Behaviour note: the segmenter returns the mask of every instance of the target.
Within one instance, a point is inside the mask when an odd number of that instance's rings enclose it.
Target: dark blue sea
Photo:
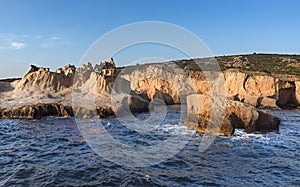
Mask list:
[[[280,130],[276,132],[261,133],[259,132],[248,134],[241,130],[236,130],[235,135],[231,137],[218,136],[206,150],[200,151],[199,146],[203,136],[188,130],[178,122],[181,114],[180,107],[176,106],[168,107],[168,113],[157,127],[155,122],[149,126],[155,130],[149,131],[136,131],[130,128],[130,124],[125,125],[116,118],[98,119],[56,118],[51,117],[37,120],[0,119],[0,186],[300,186],[300,110],[287,110],[267,111],[281,118]],[[160,142],[167,140],[174,135],[178,138],[174,141],[169,141],[175,148],[176,140],[180,145],[180,137],[186,137],[181,140],[186,142],[183,147],[175,152],[170,152],[173,147],[161,146]],[[118,147],[105,137],[107,133],[116,141],[120,142],[124,145],[130,145],[131,154],[140,156],[133,160],[122,147]],[[153,159],[154,155],[149,154],[148,150],[156,146],[162,160]],[[93,137],[100,147],[106,145],[103,149],[93,149],[88,142],[93,142]],[[144,120],[150,117],[149,113],[136,114],[137,119]],[[85,132],[91,132],[93,136],[86,137]],[[82,124],[87,123],[86,128],[83,124],[78,127],[78,123]],[[112,158],[117,158],[119,162],[115,162]],[[146,165],[139,165],[139,163],[146,163]]]

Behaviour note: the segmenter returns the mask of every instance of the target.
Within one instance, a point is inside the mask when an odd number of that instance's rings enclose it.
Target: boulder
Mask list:
[[[114,95],[111,99],[112,99],[112,111],[119,117],[124,117],[132,113],[136,113],[148,111],[149,107],[149,101],[148,101],[136,94],[131,94],[122,93]]]
[[[279,130],[279,128],[280,120],[276,117],[272,115],[266,113],[262,111],[258,110],[259,113],[259,117],[256,123],[256,131],[270,131]]]
[[[224,135],[229,136],[233,134],[235,129],[235,123],[239,123],[237,118],[235,114],[230,115],[225,114],[226,107],[226,103],[221,100],[212,98],[207,95],[201,94],[195,94],[187,96],[187,116],[185,119],[184,124],[190,129],[194,129],[200,133],[206,132],[207,133],[219,133]]]
[[[235,126],[231,124],[233,123],[238,123],[238,119],[239,120],[234,114],[226,117],[223,123],[222,123],[220,127],[219,124],[215,124],[213,121],[209,121],[209,116],[207,115],[200,115],[188,114],[184,121],[184,125],[188,127],[189,130],[194,130],[199,133],[218,133],[226,136],[230,136],[234,134],[235,128]],[[208,125],[209,123],[209,127],[208,129]]]
[[[266,108],[277,109],[281,109],[277,106],[276,102],[276,99],[266,97],[262,97],[259,105],[260,108]]]
[[[238,101],[234,101],[223,98],[217,97],[219,96],[212,97],[208,95],[198,94],[194,94],[187,97],[187,116],[185,120],[185,125],[187,125],[190,129],[194,129],[198,132],[207,132],[218,133],[229,136],[233,134],[235,128],[244,128],[247,132],[260,131],[278,130],[280,122],[278,118],[257,109],[252,106],[246,104]]]
[[[259,101],[260,97],[256,95],[242,94],[244,95],[238,96],[240,97],[239,99],[240,101],[255,107],[258,107],[260,105]]]

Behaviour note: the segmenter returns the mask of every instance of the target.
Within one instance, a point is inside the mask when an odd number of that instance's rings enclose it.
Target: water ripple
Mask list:
[[[97,155],[86,143],[82,137],[73,119],[53,118],[38,120],[0,120],[0,186],[209,186],[230,185],[287,186],[300,186],[300,180],[300,111],[268,111],[280,117],[282,122],[279,132],[261,133],[248,133],[239,129],[233,137],[218,137],[212,145],[203,153],[198,150],[200,136],[173,122],[180,115],[179,108],[173,107],[170,120],[166,119],[166,123],[161,125],[153,135],[141,134],[120,126],[114,118],[88,121],[90,123],[101,123],[116,138],[125,143],[147,146],[163,139],[165,134],[187,135],[191,136],[191,141],[175,156],[159,164],[146,168],[130,168],[112,163]]]

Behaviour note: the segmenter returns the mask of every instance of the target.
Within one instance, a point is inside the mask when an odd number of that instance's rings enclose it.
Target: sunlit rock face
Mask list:
[[[0,117],[5,118],[38,118],[46,116],[63,116],[67,117],[72,116],[84,118],[103,117],[113,116],[115,111],[119,111],[123,106],[112,106],[112,102],[111,97],[112,93],[120,94],[116,98],[121,99],[123,104],[126,104],[131,112],[142,112],[148,110],[149,99],[141,93],[136,93],[131,90],[122,94],[122,88],[127,85],[130,90],[130,83],[125,80],[118,86],[113,87],[117,74],[117,69],[114,60],[111,58],[109,62],[101,62],[93,67],[91,63],[84,64],[78,68],[72,65],[68,65],[53,72],[50,71],[49,68],[37,67],[32,65],[27,73],[19,80],[12,83],[1,83],[3,89],[0,90],[1,100]]]
[[[19,82],[16,87],[17,90],[28,91],[43,90],[56,91],[60,91],[67,88],[71,87],[73,84],[73,80],[75,73],[76,70],[75,66],[70,65],[66,65],[65,67],[59,69],[55,72],[53,72],[49,71],[49,68],[37,67],[33,65],[32,64],[29,70],[22,78]]]
[[[214,133],[218,133],[229,136],[235,133],[234,132],[235,128],[240,128],[244,129],[248,132],[259,131],[263,131],[278,130],[280,121],[275,116],[268,114],[242,102],[219,98],[216,96],[212,97],[208,95],[200,94],[194,94],[187,97],[187,116],[185,120],[185,125],[191,129],[195,129],[196,131],[201,133],[205,132]]]
[[[146,111],[150,102],[155,99],[159,99],[168,105],[175,104],[187,104],[187,96],[194,94],[216,95],[223,96],[229,100],[236,101],[247,104],[257,108],[295,108],[299,106],[300,98],[300,78],[287,79],[283,76],[277,76],[263,73],[253,72],[245,72],[235,69],[230,69],[223,72],[194,70],[190,68],[181,68],[175,64],[170,62],[145,65],[140,65],[122,68],[117,68],[113,58],[109,61],[102,62],[94,66],[90,63],[85,64],[77,68],[72,65],[67,65],[52,72],[48,68],[38,67],[32,65],[27,73],[19,80],[9,83],[5,83],[1,82],[0,94],[2,111],[6,111],[18,109],[24,106],[32,106],[38,104],[57,104],[70,107],[74,109],[72,114],[87,117],[91,116],[106,117],[114,114],[115,111],[120,111],[121,105],[115,105],[115,103],[122,103],[128,105],[130,110],[136,112]],[[238,66],[242,63],[249,63],[244,59],[236,59],[234,63]],[[41,115],[45,113],[41,108]],[[113,103],[112,98],[116,100]]]
[[[212,72],[190,71],[184,71],[179,68],[173,67],[169,69],[166,69],[164,64],[156,64],[140,68],[136,68],[128,73],[124,73],[123,78],[131,82],[131,89],[140,92],[145,92],[151,100],[155,98],[163,99],[168,104],[178,104],[185,101],[187,95],[194,93],[209,94],[219,94],[224,95],[229,99],[246,103],[258,108],[273,108],[277,109],[282,108],[294,108],[299,105],[300,97],[300,81],[294,80],[287,80],[284,78],[274,76],[261,73],[246,73],[235,69],[231,69],[224,72]],[[214,85],[219,84],[216,77],[222,76],[224,80],[222,87],[217,92],[211,89]]]

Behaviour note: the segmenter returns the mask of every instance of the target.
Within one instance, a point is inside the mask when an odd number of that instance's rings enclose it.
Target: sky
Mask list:
[[[183,1],[169,0],[84,0],[0,0],[0,78],[21,77],[29,68],[30,63],[45,67],[49,67],[54,70],[67,64],[79,65],[83,56],[89,48],[96,40],[112,30],[127,24],[145,21],[159,21],[174,24],[189,30],[202,40],[214,55],[222,55],[255,53],[277,53],[300,54],[300,1],[294,0],[190,0]],[[116,55],[115,60],[118,66],[135,63],[137,58],[131,58],[136,55],[140,58],[155,57],[164,54],[162,60],[186,58],[183,54],[160,46],[147,44],[143,46],[130,47],[121,54]],[[109,59],[98,59],[100,61]]]

